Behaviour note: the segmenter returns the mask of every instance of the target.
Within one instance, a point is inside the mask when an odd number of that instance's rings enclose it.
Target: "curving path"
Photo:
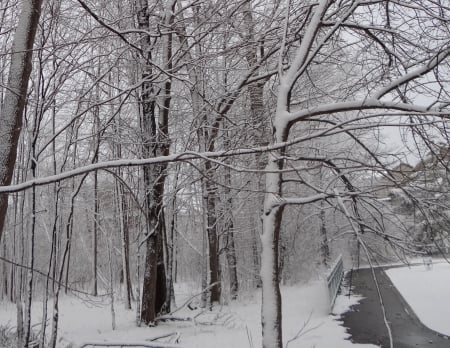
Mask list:
[[[450,339],[446,336],[438,333],[424,326],[418,319],[412,310],[394,286],[382,268],[376,268],[375,272],[380,288],[386,310],[386,315],[391,327],[394,344],[394,348],[406,348],[417,347],[424,348],[428,347],[433,348],[450,348]],[[342,316],[343,324],[351,335],[351,341],[357,343],[370,343],[379,345],[383,348],[390,348],[387,329],[384,323],[378,295],[372,273],[371,269],[362,269],[354,271],[351,278],[352,292],[363,296],[364,298],[348,312]],[[350,284],[350,275],[348,274],[346,280]]]

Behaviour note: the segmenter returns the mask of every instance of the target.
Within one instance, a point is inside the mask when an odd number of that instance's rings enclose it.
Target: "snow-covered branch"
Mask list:
[[[354,101],[339,102],[322,105],[290,112],[286,115],[287,120],[290,124],[294,124],[295,122],[315,116],[320,115],[351,111],[374,110],[380,109],[401,111],[416,114],[435,116],[445,119],[450,119],[449,113],[438,109],[429,109],[429,107],[399,102],[383,101],[373,98]]]
[[[421,77],[431,71],[435,68],[450,55],[450,48],[446,48],[440,52],[434,57],[421,67],[414,70],[396,79],[386,86],[377,91],[372,98],[380,99],[387,94],[397,88],[411,81]]]
[[[370,128],[370,124],[342,127],[353,121],[346,121],[335,125],[327,129],[318,131],[308,135],[295,138],[288,141],[275,143],[271,145],[249,148],[204,152],[197,152],[187,151],[170,155],[139,159],[127,159],[113,160],[94,163],[61,173],[31,180],[18,184],[6,186],[0,186],[0,193],[8,193],[21,191],[36,186],[41,186],[56,182],[95,171],[121,167],[128,167],[150,165],[172,162],[184,162],[197,159],[201,159],[208,160],[216,158],[221,158],[273,151],[277,150],[311,139],[322,136],[329,136],[345,132]],[[266,173],[275,172],[270,170],[265,170]]]

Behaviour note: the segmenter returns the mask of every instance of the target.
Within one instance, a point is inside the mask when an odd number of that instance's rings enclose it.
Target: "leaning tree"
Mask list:
[[[9,185],[12,179],[16,158],[18,142],[22,126],[23,111],[25,107],[28,85],[28,81],[31,73],[32,63],[33,47],[41,10],[42,0],[22,1],[22,9],[14,37],[9,68],[9,75],[0,107],[0,133],[3,139],[0,148],[0,185],[5,186]],[[8,197],[6,193],[0,196],[0,241],[1,238],[8,205]]]

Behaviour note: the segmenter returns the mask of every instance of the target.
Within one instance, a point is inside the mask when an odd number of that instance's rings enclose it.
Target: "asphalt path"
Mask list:
[[[422,324],[387,276],[381,267],[374,270],[380,288],[385,308],[387,320],[390,324],[393,338],[394,348],[426,347],[435,348],[450,348],[450,342],[449,338],[426,327]],[[378,294],[371,269],[361,269],[352,272],[351,278],[352,292],[360,295],[364,297],[357,305],[352,307],[352,310],[343,315],[343,324],[351,335],[351,341],[357,343],[370,343],[378,345],[384,348],[390,348],[388,332],[384,322]],[[347,274],[346,282],[350,283],[350,274]]]

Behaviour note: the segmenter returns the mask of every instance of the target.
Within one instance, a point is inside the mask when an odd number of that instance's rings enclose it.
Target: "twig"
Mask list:
[[[58,284],[63,286],[66,287],[66,285],[60,282],[56,279],[39,270],[30,267],[26,265],[20,264],[0,256],[0,260],[10,264],[16,267],[22,268],[38,274],[39,275],[49,279],[49,280],[53,281]],[[87,292],[80,290],[75,289],[68,286],[67,285],[67,289],[75,293],[83,294],[84,295],[89,296],[93,296],[93,295]],[[111,294],[107,293],[109,294],[102,294],[98,295],[99,297],[104,296],[108,296]]]
[[[221,282],[216,282],[212,284],[211,284],[200,292],[194,295],[187,300],[180,306],[169,313],[168,315],[171,315],[177,312],[192,302],[194,298],[198,297],[199,296],[213,287],[220,283]],[[166,316],[162,316],[155,319],[158,320],[162,319]]]
[[[309,322],[310,322],[313,311],[311,311],[307,319],[299,330],[294,337],[287,341],[286,344],[285,348],[287,348],[290,343],[296,340],[307,333],[312,331],[318,328],[323,324],[321,323],[319,324],[306,330],[305,329]]]

